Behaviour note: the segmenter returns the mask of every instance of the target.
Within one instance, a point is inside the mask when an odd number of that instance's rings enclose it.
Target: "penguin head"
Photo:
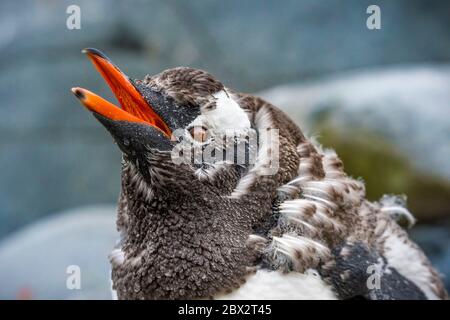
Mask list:
[[[248,167],[251,157],[248,153],[256,150],[256,133],[252,129],[246,110],[240,106],[236,95],[207,72],[193,68],[181,67],[170,69],[153,76],[147,76],[142,80],[131,79],[127,76],[102,53],[95,49],[89,48],[83,50],[111,88],[121,107],[116,106],[88,90],[74,87],[72,91],[80,101],[108,130],[123,153],[125,163],[133,163],[145,180],[160,181],[165,179],[151,179],[153,175],[170,166],[171,178],[209,178],[218,170],[231,171],[234,175]],[[255,142],[251,148],[250,140]]]
[[[177,298],[210,297],[219,292],[240,286],[259,258],[260,253],[250,236],[254,233],[265,234],[276,220],[271,219],[274,200],[278,196],[277,188],[296,176],[299,163],[296,147],[303,138],[299,130],[283,113],[261,99],[230,90],[206,71],[183,67],[167,70],[153,76],[147,76],[142,80],[131,79],[123,73],[102,53],[94,49],[84,49],[86,53],[114,92],[121,108],[83,88],[72,88],[73,93],[109,131],[123,153],[121,192],[118,204],[117,226],[121,233],[120,248],[111,255],[112,273],[115,288],[121,298]],[[266,134],[279,129],[279,139]],[[278,153],[280,162],[274,161]]]

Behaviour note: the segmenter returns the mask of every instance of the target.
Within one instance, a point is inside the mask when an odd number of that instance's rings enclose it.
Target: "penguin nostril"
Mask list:
[[[205,142],[208,138],[208,136],[207,129],[202,126],[194,126],[189,129],[189,132],[193,139],[199,142]]]

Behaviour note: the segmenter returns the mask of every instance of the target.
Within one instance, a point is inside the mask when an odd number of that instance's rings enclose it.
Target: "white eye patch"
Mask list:
[[[233,129],[233,130],[246,129],[250,128],[250,122],[246,113],[243,109],[241,109],[237,102],[233,99],[223,90],[222,90],[212,95],[216,100],[216,108],[212,110],[203,110],[201,116],[194,120],[194,122],[201,121],[210,128],[218,130],[222,130]]]
[[[210,135],[208,134],[204,141],[198,141],[194,139],[190,131],[196,128],[204,128],[209,132],[215,132],[215,134],[229,134],[230,132],[237,133],[247,132],[251,127],[250,121],[246,113],[233,98],[230,97],[225,90],[223,90],[212,95],[215,98],[216,108],[211,110],[206,108],[202,109],[202,114],[193,120],[185,129],[185,135],[189,137],[189,140],[195,144],[199,144],[208,143]]]

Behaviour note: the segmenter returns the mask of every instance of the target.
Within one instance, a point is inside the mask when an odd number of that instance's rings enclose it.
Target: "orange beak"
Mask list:
[[[91,111],[99,114],[111,120],[133,122],[145,124],[157,128],[169,138],[171,137],[171,130],[158,114],[156,114],[149,103],[145,100],[126,75],[117,67],[102,53],[96,49],[88,48],[81,52],[86,53],[96,68],[106,81],[115,95],[122,108],[118,107],[86,89],[80,88],[72,88],[72,91],[75,95],[86,108]]]

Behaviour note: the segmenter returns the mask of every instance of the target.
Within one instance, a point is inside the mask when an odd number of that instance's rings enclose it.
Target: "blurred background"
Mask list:
[[[131,77],[138,78],[180,65],[207,69],[229,86],[240,91],[258,93],[291,115],[309,135],[314,136],[325,146],[335,148],[344,161],[347,172],[366,181],[368,197],[375,201],[385,193],[406,194],[409,207],[419,221],[410,233],[445,278],[447,289],[450,287],[450,1],[375,0],[281,1],[240,0],[217,1],[205,0],[101,1],[25,1],[1,0],[0,6],[0,299],[55,299],[110,298],[108,254],[115,243],[115,203],[119,192],[120,154],[109,135],[69,92],[72,86],[85,87],[112,101],[113,97],[107,85],[80,51],[85,47],[96,47],[105,52]],[[68,290],[66,285],[68,265],[78,265],[82,269],[81,290]],[[367,6],[375,4],[381,7],[381,30],[369,30],[366,26]],[[69,30],[66,26],[68,5],[78,5],[81,10],[81,29]]]

